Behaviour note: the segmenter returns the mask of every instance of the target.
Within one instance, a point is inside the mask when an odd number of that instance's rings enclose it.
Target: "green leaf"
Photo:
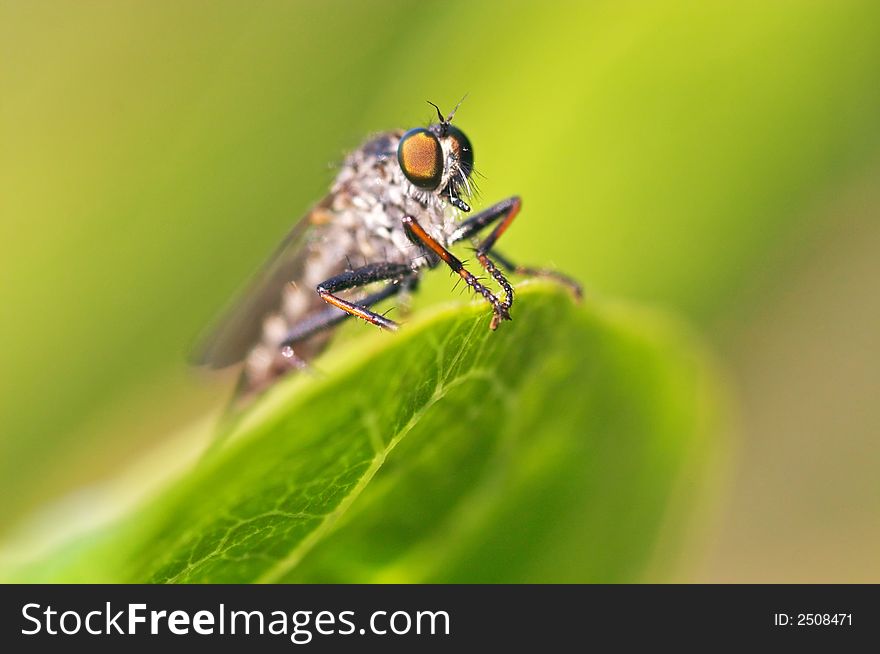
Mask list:
[[[520,286],[513,320],[491,333],[487,308],[477,303],[452,306],[410,323],[398,335],[370,334],[337,347],[317,363],[320,375],[304,375],[277,386],[248,413],[233,438],[158,495],[112,524],[13,574],[14,579],[30,581],[210,582],[338,581],[345,582],[431,582],[632,581],[644,578],[663,539],[676,538],[701,484],[715,437],[715,380],[698,346],[680,325],[654,312],[590,299],[576,306],[565,292],[542,283]]]

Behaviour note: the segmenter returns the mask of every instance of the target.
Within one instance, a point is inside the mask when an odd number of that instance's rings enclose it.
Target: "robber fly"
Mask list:
[[[515,292],[501,268],[513,273],[554,277],[580,295],[580,287],[570,278],[551,271],[519,267],[494,248],[521,208],[520,197],[513,196],[463,220],[459,219],[472,210],[466,201],[472,197],[474,154],[469,138],[452,123],[455,109],[446,117],[432,102],[439,121],[426,127],[380,133],[347,156],[329,194],[298,222],[246,292],[197,351],[194,361],[217,369],[245,361],[235,396],[242,399],[261,391],[292,369],[302,368],[326,346],[335,326],[351,316],[394,332],[399,324],[373,310],[374,305],[395,295],[414,291],[423,271],[444,264],[492,308],[491,330],[509,318]],[[476,262],[501,290],[496,294],[447,248],[460,241],[474,239],[481,231],[494,225],[492,231],[474,247]]]

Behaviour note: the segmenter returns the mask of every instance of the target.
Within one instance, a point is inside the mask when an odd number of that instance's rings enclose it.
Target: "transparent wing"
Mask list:
[[[190,362],[195,365],[204,365],[213,368],[222,368],[241,361],[261,337],[263,321],[267,315],[279,309],[285,285],[300,278],[306,258],[307,250],[306,244],[315,227],[311,219],[312,215],[322,207],[323,203],[300,219],[245,289],[218,320],[197,343],[190,356]]]

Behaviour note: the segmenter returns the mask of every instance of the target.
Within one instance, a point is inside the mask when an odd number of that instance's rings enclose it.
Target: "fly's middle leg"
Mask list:
[[[513,196],[492,206],[463,222],[450,239],[452,243],[476,236],[479,232],[493,224],[499,222],[492,231],[476,248],[477,257],[483,267],[504,287],[504,283],[496,276],[497,269],[489,254],[510,273],[533,277],[541,277],[551,279],[568,288],[577,300],[582,299],[582,289],[579,283],[567,275],[551,269],[530,267],[517,264],[496,250],[495,246],[498,239],[511,224],[521,208],[521,199],[517,196]]]
[[[533,277],[549,279],[569,289],[576,301],[580,301],[583,297],[583,289],[579,282],[567,275],[558,271],[552,269],[531,267],[515,263],[505,255],[503,255],[497,249],[493,249],[491,252],[495,260],[508,271],[514,274],[522,275],[528,277]]]

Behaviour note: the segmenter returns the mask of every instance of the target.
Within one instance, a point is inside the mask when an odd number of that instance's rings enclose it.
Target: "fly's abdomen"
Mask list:
[[[331,308],[321,300],[316,291],[317,286],[326,279],[344,270],[346,264],[323,257],[318,249],[312,249],[308,255],[299,279],[290,281],[281,288],[278,309],[263,318],[261,337],[247,355],[243,371],[244,378],[241,390],[245,393],[257,391],[269,385],[291,369],[291,361],[281,355],[281,345],[289,335],[292,327],[317,314]],[[296,348],[296,360],[304,364],[317,356],[326,346],[332,334],[329,329],[300,342]]]

